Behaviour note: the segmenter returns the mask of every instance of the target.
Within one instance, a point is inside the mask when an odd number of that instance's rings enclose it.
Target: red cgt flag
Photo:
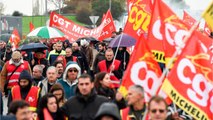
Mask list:
[[[205,120],[212,120],[213,118],[213,66],[212,68],[213,60],[213,46],[212,41],[209,37],[202,35],[202,33],[195,31],[193,33],[186,44],[184,49],[183,50],[183,51],[176,62],[173,68],[168,75],[167,79],[165,79],[163,84],[162,87],[163,89],[176,105],[192,116],[196,119]]]
[[[14,49],[18,48],[18,45],[20,41],[20,37],[17,29],[15,27],[13,31],[13,32],[9,40],[10,43],[12,47],[12,50],[16,50]]]
[[[136,39],[137,41],[143,33],[147,33],[150,21],[151,15],[151,0],[129,0],[128,4],[132,8],[129,10],[128,17],[124,30],[124,33],[126,33],[130,35]]]
[[[183,22],[187,25],[191,27],[192,25],[196,23],[196,20],[186,12],[184,10]],[[202,30],[202,32],[208,36],[209,36],[211,31],[210,30],[207,25],[205,21],[201,21],[199,25],[199,29],[201,29],[198,31]],[[204,25],[202,25],[202,22],[204,22]]]
[[[105,13],[103,20],[102,18],[102,22],[104,22],[104,29],[103,27],[102,32],[99,38],[99,40],[103,41],[102,40],[104,39],[109,38],[112,36],[112,32],[115,32],[116,30],[114,23],[113,18],[109,9],[106,14]]]
[[[189,31],[188,31],[190,27],[185,24],[164,2],[160,0],[156,0],[159,1],[159,7],[161,23],[162,24],[161,26],[163,39],[163,43],[165,54],[165,59],[167,64],[169,60],[170,60],[172,56],[175,52],[175,51],[181,47],[184,47],[184,45],[183,41],[186,36],[187,34],[188,36]],[[181,53],[180,51],[179,55]]]
[[[133,4],[135,0],[127,0],[127,7],[128,13],[131,9],[132,5]]]
[[[183,22],[189,26],[191,26],[196,23],[196,20],[192,17],[185,11],[184,10],[183,21]]]
[[[147,41],[148,45],[155,57],[155,60],[160,63],[165,63],[164,51],[163,42],[164,39],[163,38],[161,26],[161,21],[160,16],[161,18],[159,11],[159,1],[157,0],[155,0],[153,5],[154,6],[152,7],[156,9],[153,9],[152,14],[151,21],[149,26],[148,39],[147,38],[148,42]]]
[[[150,51],[147,45],[146,41],[142,36],[140,40],[138,40],[130,59],[130,61],[123,77],[122,83],[119,89],[120,92],[125,96],[127,95],[127,91],[130,86],[136,84],[140,85],[144,88],[145,92],[145,101],[148,102],[148,101],[151,97],[151,96],[155,95],[157,91],[161,85],[162,81],[159,81],[159,78],[161,74],[161,71],[159,66],[155,60],[153,55]]]
[[[35,28],[32,22],[29,23],[30,32],[34,30]]]

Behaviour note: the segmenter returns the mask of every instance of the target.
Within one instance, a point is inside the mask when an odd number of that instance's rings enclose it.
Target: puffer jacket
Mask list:
[[[102,103],[108,102],[108,99],[106,97],[97,95],[95,89],[93,89],[90,95],[86,98],[80,93],[78,87],[76,90],[76,96],[71,97],[61,108],[62,112],[67,116],[69,120],[94,120],[94,118],[98,110]]]

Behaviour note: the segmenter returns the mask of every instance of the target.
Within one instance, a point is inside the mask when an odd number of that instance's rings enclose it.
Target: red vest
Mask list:
[[[99,62],[98,65],[98,66],[100,70],[100,72],[105,72],[110,73],[110,68],[112,64],[110,65],[108,69],[107,68],[106,64],[106,60],[103,60]],[[111,81],[113,81],[118,82],[118,83],[114,83],[113,86],[117,88],[121,85],[119,84],[117,84],[121,81],[113,74],[111,74],[110,77]],[[120,61],[119,60],[115,60],[114,62],[115,68],[114,69],[115,71],[119,69],[120,63]]]
[[[77,57],[73,56],[73,61],[76,62],[77,62]]]
[[[131,118],[135,118],[135,116],[133,115],[129,115],[129,112],[130,108],[128,107],[126,108],[125,108],[121,110],[120,109],[121,120],[131,120]],[[148,112],[146,116],[145,115],[145,120],[149,120],[149,117]]]
[[[14,87],[12,86],[18,85],[18,81],[20,74],[23,70],[28,70],[29,63],[27,61],[23,61],[25,62],[21,64],[18,68],[13,74],[10,78],[8,82],[8,86],[6,87],[11,88]],[[7,73],[7,81],[9,77],[13,71],[16,67],[14,64],[9,64],[9,61],[7,61],[6,63],[7,65],[7,69],[6,67]]]
[[[39,87],[35,86],[32,86],[25,99],[25,101],[29,103],[30,105],[30,109],[33,111],[37,110],[36,109],[39,95],[39,91],[40,91]],[[20,86],[18,85],[16,86],[15,86],[11,89],[12,99],[13,100],[19,100],[23,99],[21,97]]]

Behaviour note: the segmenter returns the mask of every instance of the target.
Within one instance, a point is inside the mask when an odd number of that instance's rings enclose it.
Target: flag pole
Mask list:
[[[180,51],[184,46],[184,44],[188,41],[191,36],[193,32],[197,27],[200,22],[201,19],[195,23],[190,29],[189,32],[183,40],[183,43],[177,48],[179,49],[176,49],[175,53],[174,53],[168,63],[168,64],[165,69],[164,69],[162,74],[160,78],[158,79],[161,81],[163,81],[165,77],[169,71],[169,69],[173,63],[175,59]],[[175,104],[174,107],[174,112],[177,112],[177,109]],[[156,90],[155,94],[157,92]]]
[[[177,56],[180,51],[181,50],[183,50],[181,49],[185,46],[184,45],[188,40],[192,34],[193,32],[197,27],[200,22],[200,20],[198,21],[190,28],[189,32],[183,40],[183,42],[180,46],[180,47],[177,48],[179,49],[176,49],[175,53],[174,53],[168,63],[168,64],[165,69],[164,69],[162,74],[160,78],[159,78],[162,82],[163,80],[168,72],[169,72],[169,69]]]
[[[118,45],[116,49],[116,50],[113,60],[112,64],[114,67],[114,62],[117,55],[118,51],[121,41],[121,40],[123,36],[123,34],[121,34],[121,36],[119,40]],[[111,76],[112,71],[110,68],[110,73],[109,73]]]

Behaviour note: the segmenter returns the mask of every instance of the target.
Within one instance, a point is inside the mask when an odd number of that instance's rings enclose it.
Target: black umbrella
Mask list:
[[[25,51],[31,51],[44,50],[49,48],[45,45],[41,43],[28,43],[30,44],[21,45],[18,49],[18,50]]]
[[[6,44],[8,42],[12,34],[1,34],[0,37],[0,41],[4,41]]]
[[[100,41],[92,37],[82,37],[84,38],[80,38],[75,42],[79,42],[80,44],[80,41],[84,39],[89,42],[91,42],[95,44],[98,42],[100,42]]]

